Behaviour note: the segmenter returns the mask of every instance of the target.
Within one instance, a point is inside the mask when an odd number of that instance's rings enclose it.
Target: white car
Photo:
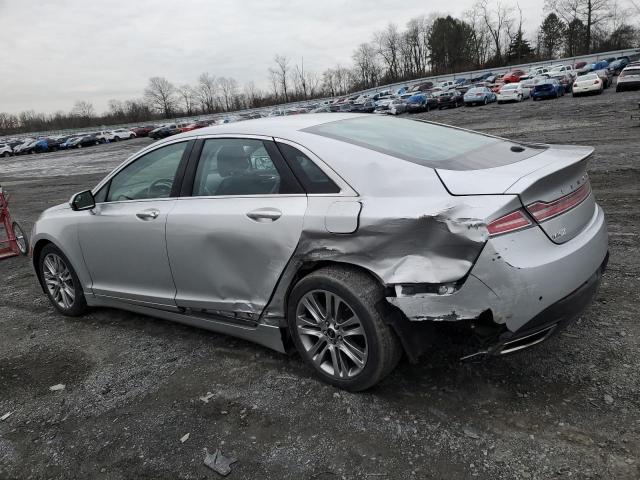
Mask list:
[[[4,157],[8,157],[12,155],[13,155],[13,149],[8,145],[4,144],[0,144],[0,156]]]
[[[132,139],[136,137],[135,133],[128,129],[122,128],[118,129],[116,129],[110,132],[113,136],[113,141],[116,141],[128,139]]]
[[[14,154],[34,153],[37,140],[32,138],[24,139],[22,143],[17,145],[14,149]]]
[[[636,90],[640,88],[640,64],[634,63],[630,64],[622,70],[618,77],[616,88],[616,92],[620,92],[626,90]]]
[[[441,90],[446,91],[451,89],[455,87],[456,85],[454,81],[443,81],[445,82],[441,82],[438,86]]]
[[[497,102],[500,103],[514,101],[520,102],[530,97],[530,89],[524,86],[519,82],[517,83],[512,83],[506,84],[502,86],[497,94]]]
[[[603,82],[599,75],[595,73],[591,73],[577,77],[573,84],[572,90],[572,94],[574,97],[581,94],[590,93],[602,93],[604,86]]]
[[[557,66],[553,66],[550,70],[550,73],[554,74],[559,73],[565,73],[573,77],[574,78],[576,77],[576,73],[572,66],[573,65],[555,65]]]
[[[109,142],[114,141],[115,135],[110,131],[97,131],[95,135],[98,140],[102,143],[106,143]]]
[[[534,77],[539,75],[544,74],[549,72],[549,69],[545,67],[537,67],[529,70],[528,75]]]

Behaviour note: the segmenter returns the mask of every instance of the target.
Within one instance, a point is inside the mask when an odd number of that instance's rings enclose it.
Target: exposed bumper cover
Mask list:
[[[491,239],[485,246],[463,286],[453,294],[447,295],[427,294],[387,297],[388,302],[397,307],[412,321],[451,321],[475,319],[490,309],[494,323],[505,325],[510,332],[518,332],[533,319],[585,283],[601,265],[607,255],[608,247],[608,236],[602,209],[596,205],[593,217],[581,233],[569,242],[559,245],[552,243],[540,228],[533,228]]]

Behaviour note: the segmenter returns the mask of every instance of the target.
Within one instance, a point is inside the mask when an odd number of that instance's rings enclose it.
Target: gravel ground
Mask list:
[[[26,258],[14,258],[0,262],[0,414],[13,413],[0,424],[0,478],[195,479],[217,478],[203,463],[205,448],[238,458],[229,478],[354,479],[379,478],[434,478],[541,479],[557,478],[632,479],[640,478],[640,325],[637,320],[640,287],[639,176],[640,126],[628,116],[637,109],[638,93],[615,93],[611,88],[600,96],[438,111],[418,116],[520,140],[592,145],[597,148],[589,169],[593,188],[609,219],[611,257],[609,268],[596,301],[580,320],[552,340],[523,354],[477,363],[459,363],[456,348],[446,344],[415,366],[403,361],[397,370],[376,388],[361,394],[346,393],[319,382],[297,356],[288,357],[233,338],[115,310],[95,310],[85,318],[71,319],[56,314],[39,288]],[[109,170],[149,141],[140,139],[90,149],[0,160],[0,181],[13,195],[12,214],[29,229],[42,209],[67,200],[72,193],[93,185]],[[66,384],[64,391],[50,391],[50,385]]]

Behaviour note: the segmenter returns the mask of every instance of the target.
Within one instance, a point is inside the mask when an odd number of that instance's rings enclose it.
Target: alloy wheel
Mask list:
[[[75,290],[72,276],[70,270],[63,259],[58,255],[54,253],[48,253],[44,259],[43,264],[43,278],[48,291],[51,297],[58,306],[66,310],[74,306],[75,299]]]
[[[312,290],[304,295],[299,301],[296,310],[296,332],[306,353],[317,368],[337,379],[345,379],[355,377],[364,369],[367,362],[368,350],[368,344],[362,322],[343,298],[331,292],[324,290]]]
[[[26,237],[21,227],[15,222],[13,222],[13,229],[14,231],[16,244],[19,250],[22,255],[26,255],[28,252],[28,245]]]

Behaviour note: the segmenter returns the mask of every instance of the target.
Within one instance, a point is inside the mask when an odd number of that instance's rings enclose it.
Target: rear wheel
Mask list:
[[[13,222],[12,227],[16,240],[16,244],[20,253],[23,255],[27,255],[29,250],[29,246],[28,239],[21,227],[17,222]]]
[[[328,267],[309,274],[296,284],[289,299],[288,316],[289,329],[297,349],[303,358],[323,380],[338,387],[352,391],[364,390],[376,384],[394,369],[401,357],[402,351],[398,338],[384,320],[387,307],[382,287],[364,272],[344,267]]]
[[[488,104],[488,99],[485,97],[483,104],[486,105]]]
[[[5,157],[5,158],[10,156],[10,152],[5,152],[1,155],[4,157]]]
[[[85,313],[88,309],[84,293],[79,280],[67,257],[53,244],[48,244],[42,250],[39,257],[39,271],[41,279],[48,297],[54,307],[62,314],[68,316],[79,316]]]
[[[117,142],[121,139],[117,136],[115,136],[113,140],[116,142]]]

